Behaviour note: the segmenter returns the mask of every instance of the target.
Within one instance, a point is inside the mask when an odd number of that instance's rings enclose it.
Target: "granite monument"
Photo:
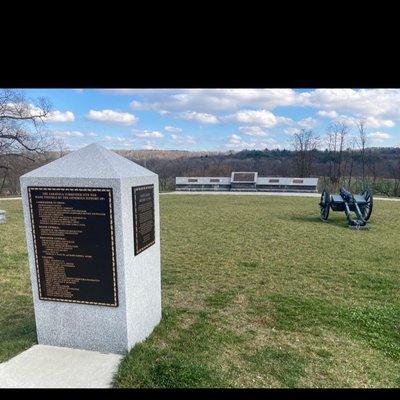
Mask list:
[[[92,144],[26,174],[21,177],[21,188],[38,342],[47,345],[77,348],[112,353],[124,353],[148,336],[161,319],[160,238],[158,175],[96,144]]]

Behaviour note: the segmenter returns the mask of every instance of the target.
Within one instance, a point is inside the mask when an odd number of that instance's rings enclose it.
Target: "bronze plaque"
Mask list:
[[[255,180],[255,173],[253,172],[249,172],[251,173],[234,173],[233,176],[233,181],[240,182],[254,182]]]
[[[112,189],[97,188],[53,187],[28,187],[28,191],[39,295],[39,299],[118,307],[115,245]]]
[[[136,255],[147,249],[155,243],[155,230],[154,207],[154,185],[145,185],[145,186],[132,187],[133,210],[134,244],[134,251]]]

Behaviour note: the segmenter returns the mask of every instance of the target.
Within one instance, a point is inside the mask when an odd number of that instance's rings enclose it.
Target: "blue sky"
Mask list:
[[[364,119],[367,128],[368,146],[400,146],[400,89],[394,89],[189,89],[24,89],[28,100],[43,96],[51,100],[53,112],[47,121],[48,132],[63,140],[67,147],[74,150],[96,141],[111,149],[162,149],[226,151],[230,150],[276,148],[290,148],[292,134],[301,128],[312,129],[323,138],[329,125],[335,121],[345,121],[351,130],[349,136],[356,135],[355,122]]]

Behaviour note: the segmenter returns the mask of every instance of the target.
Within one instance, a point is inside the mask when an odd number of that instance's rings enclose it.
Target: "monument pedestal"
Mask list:
[[[160,241],[158,175],[96,144],[92,144],[22,176],[21,189],[38,340],[39,344],[76,348],[115,353],[124,353],[148,336],[161,319]]]

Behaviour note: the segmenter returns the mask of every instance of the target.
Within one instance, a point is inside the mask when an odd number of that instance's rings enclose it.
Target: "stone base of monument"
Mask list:
[[[92,351],[42,345],[35,345],[7,362],[0,364],[0,388],[105,388],[110,387],[113,376],[122,357],[122,355],[102,353]]]

